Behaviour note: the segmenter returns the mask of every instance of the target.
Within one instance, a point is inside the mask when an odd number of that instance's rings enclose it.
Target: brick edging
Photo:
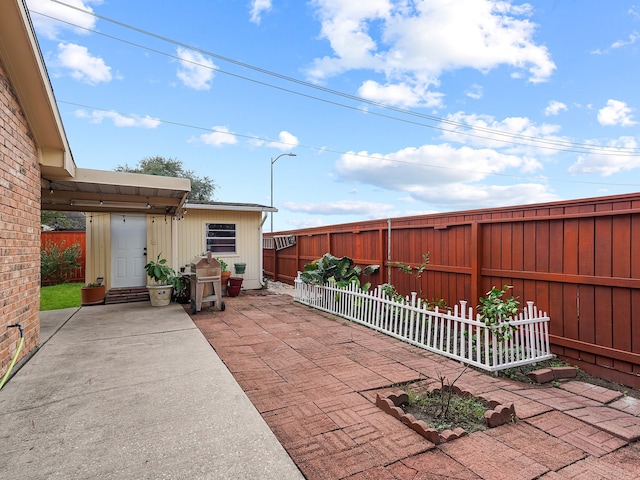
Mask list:
[[[448,429],[439,432],[422,420],[417,420],[411,413],[405,413],[400,406],[409,402],[409,398],[408,394],[400,390],[396,390],[384,396],[376,393],[376,400],[375,404],[384,411],[400,421],[432,443],[436,445],[454,440],[469,434],[461,427],[456,427],[453,431]],[[508,406],[483,399],[489,403],[490,409],[485,412],[484,416],[488,427],[493,428],[513,421],[516,417],[514,404]],[[464,396],[473,396],[471,393],[463,391],[454,386],[454,393]]]

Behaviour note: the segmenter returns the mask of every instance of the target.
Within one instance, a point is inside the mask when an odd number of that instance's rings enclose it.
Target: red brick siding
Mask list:
[[[20,322],[25,331],[25,341],[20,357],[32,350],[39,342],[40,320],[39,313],[40,253],[40,172],[36,145],[3,65],[0,63],[0,337],[0,375],[4,374],[17,348],[20,333],[17,328],[7,329],[8,325]]]

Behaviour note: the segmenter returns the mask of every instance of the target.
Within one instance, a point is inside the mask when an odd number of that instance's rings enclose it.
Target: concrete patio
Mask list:
[[[299,479],[303,477],[254,407],[180,305],[152,309],[148,302],[42,312],[42,347],[0,391],[0,479],[154,479],[161,478],[206,479]]]

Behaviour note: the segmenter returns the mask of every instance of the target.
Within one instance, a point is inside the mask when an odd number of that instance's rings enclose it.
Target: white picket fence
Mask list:
[[[390,299],[380,287],[365,293],[354,283],[343,289],[329,283],[319,287],[301,282],[299,273],[295,283],[295,301],[367,326],[371,328],[424,349],[491,371],[496,371],[531,363],[551,358],[548,333],[549,318],[545,312],[538,311],[532,302],[527,302],[526,308],[515,318],[509,321],[515,328],[511,336],[500,341],[497,335],[479,319],[479,314],[474,319],[473,307],[466,308],[467,301],[462,301],[450,311],[428,310],[415,293],[400,302]]]

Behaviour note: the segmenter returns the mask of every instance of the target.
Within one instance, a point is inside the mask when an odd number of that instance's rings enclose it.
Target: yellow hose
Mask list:
[[[22,347],[24,342],[24,338],[22,335],[15,354],[10,364],[8,369],[0,382],[0,389],[2,389],[12,370],[15,364]]]

